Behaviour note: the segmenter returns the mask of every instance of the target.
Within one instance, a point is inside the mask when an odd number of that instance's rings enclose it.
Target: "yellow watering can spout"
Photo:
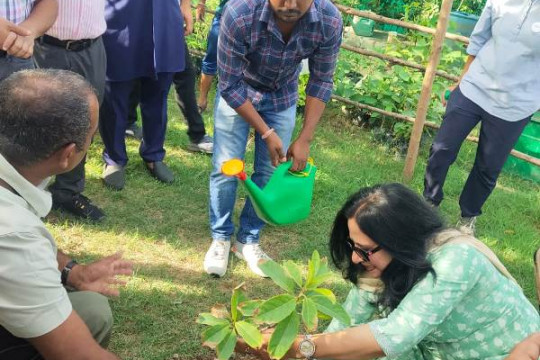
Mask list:
[[[316,168],[311,159],[303,171],[297,172],[290,171],[291,161],[280,164],[276,169],[269,180],[264,189],[259,188],[244,172],[244,162],[239,159],[232,159],[223,163],[222,170],[223,174],[229,176],[236,176],[243,182],[258,216],[263,220],[268,223],[276,225],[283,225],[295,223],[305,219],[310,214]]]

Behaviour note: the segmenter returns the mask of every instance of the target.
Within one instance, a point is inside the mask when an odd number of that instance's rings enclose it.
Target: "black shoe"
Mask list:
[[[134,138],[137,140],[141,141],[143,137],[143,133],[141,128],[135,123],[129,124],[125,131],[125,136]]]
[[[171,170],[162,162],[160,161],[158,162],[153,162],[153,168],[150,168],[149,163],[145,163],[147,169],[153,177],[160,181],[164,183],[170,183],[174,182],[175,177]]]
[[[117,165],[105,165],[103,173],[103,180],[106,186],[115,190],[122,190],[125,185],[125,171],[123,166]]]
[[[53,199],[53,208],[59,210],[65,211],[75,216],[95,222],[99,222],[103,220],[105,216],[104,212],[98,207],[91,203],[91,201],[85,196],[81,194],[74,194],[71,198],[64,200],[60,201],[56,199]]]

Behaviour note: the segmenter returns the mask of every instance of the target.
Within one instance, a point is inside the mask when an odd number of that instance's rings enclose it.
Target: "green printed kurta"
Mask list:
[[[476,359],[495,360],[504,359],[514,346],[530,334],[540,330],[540,315],[524,295],[518,285],[501,274],[483,254],[470,245],[464,244],[448,244],[429,255],[436,275],[429,274],[415,285],[395,310],[388,312],[374,306],[377,294],[356,288],[351,290],[344,304],[351,318],[353,326],[368,323],[373,334],[386,355],[386,359],[443,359],[447,360],[462,359]],[[334,319],[325,332],[336,332],[346,327]]]

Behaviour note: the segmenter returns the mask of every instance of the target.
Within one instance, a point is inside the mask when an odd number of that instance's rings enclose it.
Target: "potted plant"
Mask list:
[[[307,273],[303,273],[301,268],[292,261],[285,261],[282,266],[272,260],[260,265],[261,269],[285,292],[267,299],[249,299],[244,292],[244,284],[240,284],[233,291],[229,307],[221,306],[215,306],[210,313],[200,313],[197,322],[208,326],[202,333],[203,345],[208,346],[216,350],[218,359],[223,360],[229,359],[233,353],[237,342],[241,338],[250,347],[256,349],[261,348],[263,339],[261,330],[273,326],[273,331],[269,341],[267,350],[272,359],[280,359],[285,355],[300,332],[307,333],[312,333],[317,330],[319,319],[327,319],[336,318],[346,324],[350,324],[350,319],[347,313],[337,301],[335,296],[331,290],[320,286],[332,276],[325,258],[321,259],[318,252],[314,251],[308,263]]]

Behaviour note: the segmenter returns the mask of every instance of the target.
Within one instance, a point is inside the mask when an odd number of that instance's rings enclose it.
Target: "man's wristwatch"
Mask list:
[[[74,266],[78,264],[76,260],[70,260],[61,271],[61,282],[63,286],[67,286],[67,282],[69,274]]]
[[[307,360],[314,360],[313,355],[315,354],[316,348],[315,344],[312,339],[311,335],[307,334],[306,334],[303,340],[299,343],[298,350],[303,357]]]

